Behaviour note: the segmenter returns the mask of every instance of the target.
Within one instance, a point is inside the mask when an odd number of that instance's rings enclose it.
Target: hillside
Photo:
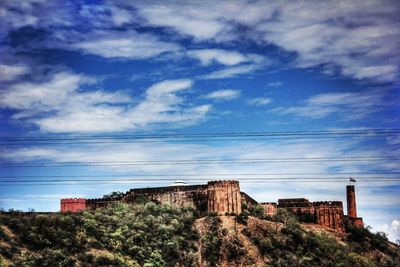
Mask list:
[[[1,224],[0,239],[1,266],[172,266],[394,266],[400,266],[400,248],[389,242],[383,234],[371,234],[367,229],[350,229],[350,234],[336,234],[313,224],[301,224],[292,216],[282,209],[274,218],[267,218],[257,209],[243,213],[239,216],[216,216],[212,214],[202,218],[195,210],[184,208],[176,208],[165,205],[158,205],[150,202],[131,205],[119,203],[109,207],[77,214],[7,212],[0,215]]]

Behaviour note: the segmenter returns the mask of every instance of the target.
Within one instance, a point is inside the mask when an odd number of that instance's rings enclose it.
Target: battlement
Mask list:
[[[312,205],[316,207],[320,206],[324,206],[337,207],[341,208],[343,207],[343,203],[340,201],[318,201],[316,202],[312,202]]]
[[[213,180],[215,181],[210,181],[206,184],[209,185],[223,185],[232,184],[239,185],[239,181],[233,180]]]
[[[86,198],[66,198],[59,200],[62,202],[60,203],[64,203],[79,202],[86,202]]]
[[[308,199],[304,198],[293,198],[289,199],[279,199],[278,202],[278,206],[281,207],[311,207],[312,205],[312,204]]]
[[[184,191],[188,191],[206,189],[208,185],[204,184],[200,184],[202,185],[188,185],[176,186],[156,187],[140,188],[130,189],[126,194],[126,195],[134,193],[139,194],[147,194],[162,193],[171,192]]]

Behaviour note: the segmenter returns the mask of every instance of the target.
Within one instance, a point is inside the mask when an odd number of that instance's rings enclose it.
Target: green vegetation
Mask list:
[[[262,255],[269,257],[271,261],[268,266],[361,266],[399,266],[400,263],[399,252],[389,248],[387,239],[382,237],[382,233],[374,234],[367,229],[354,227],[350,230],[350,234],[343,241],[347,241],[347,244],[339,241],[325,232],[306,231],[292,214],[280,208],[275,216],[274,220],[282,223],[281,228],[252,229],[253,230],[245,229],[244,233],[254,242],[259,249]],[[385,253],[371,259],[369,252],[376,255],[378,251]],[[359,246],[363,247],[362,251]]]
[[[115,191],[110,193],[102,196],[104,197],[102,198],[107,199],[118,199],[122,198],[125,194],[125,193],[119,191]]]
[[[383,233],[374,234],[363,228],[348,228],[349,235],[333,235],[321,230],[313,230],[301,225],[293,215],[285,210],[278,210],[277,214],[269,220],[258,207],[253,207],[234,217],[230,216],[226,217],[211,213],[205,218],[197,221],[199,213],[189,208],[176,208],[166,205],[159,205],[144,199],[133,205],[115,203],[105,208],[76,214],[70,213],[65,214],[53,213],[46,214],[16,212],[0,213],[0,266],[141,266],[150,267],[173,266],[198,266],[201,258],[201,265],[216,266],[222,262],[232,266],[240,265],[251,266],[260,259],[270,266],[400,266],[399,248],[389,242]],[[198,230],[204,234],[199,237]],[[249,255],[251,249],[253,254]]]
[[[165,205],[157,205],[151,202],[143,205],[116,204],[93,212],[85,212],[81,214],[30,214],[19,212],[5,213],[1,214],[1,224],[19,235],[11,238],[3,229],[0,233],[1,239],[5,241],[1,243],[0,252],[8,261],[12,262],[11,266],[79,266],[83,263],[95,266],[165,266],[184,265],[193,261],[193,254],[196,250],[193,241],[199,240],[197,233],[192,227],[195,218],[191,209],[180,209]]]
[[[209,231],[207,232],[202,240],[203,245],[203,249],[202,253],[205,258],[209,260],[210,266],[216,266],[218,261],[220,257],[221,245],[222,244],[220,224],[221,224],[221,219],[213,214],[206,217],[205,223],[208,227]]]

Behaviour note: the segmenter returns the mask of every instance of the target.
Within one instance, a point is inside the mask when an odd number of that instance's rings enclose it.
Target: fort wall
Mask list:
[[[258,204],[259,203],[247,194],[244,192],[240,192],[241,196],[241,203],[244,204],[248,207],[253,206]]]
[[[224,215],[228,213],[240,214],[242,210],[242,205],[249,207],[257,205],[261,205],[264,209],[265,214],[271,216],[275,214],[279,208],[284,208],[290,211],[303,221],[312,222],[339,232],[344,232],[345,228],[345,222],[354,226],[363,226],[363,220],[357,216],[355,201],[355,191],[353,185],[347,186],[347,193],[348,215],[344,217],[343,210],[343,204],[339,201],[333,201],[311,202],[305,198],[279,199],[277,203],[271,202],[259,203],[244,192],[240,192],[239,181],[211,181],[206,184],[200,185],[184,185],[164,187],[131,189],[121,197],[117,198],[101,198],[95,199],[75,198],[61,199],[60,208],[62,212],[77,212],[89,209],[96,209],[107,205],[114,202],[134,203],[144,199],[150,200],[162,204],[168,204],[173,206],[186,207],[191,207],[200,212],[215,212],[220,215]]]
[[[264,214],[268,216],[272,216],[276,214],[278,208],[277,203],[271,202],[263,202],[259,204],[264,208]]]
[[[304,220],[313,222],[322,226],[327,227],[339,232],[345,232],[344,221],[343,207],[342,202],[338,201],[311,202],[307,199],[303,198],[295,198],[293,199],[282,199],[278,200],[278,207],[287,209],[300,218]]]
[[[342,202],[336,201],[328,201],[326,202],[313,202],[313,206],[315,209],[315,213],[316,223],[320,225],[334,229],[339,232],[345,232],[344,221],[343,207]]]
[[[64,199],[61,199],[60,201],[60,205],[61,209],[60,209],[62,213],[69,212],[79,212],[87,209],[87,200],[84,198],[68,198]]]
[[[237,214],[241,213],[241,196],[240,189],[238,181],[211,181],[213,182],[208,182],[207,186],[208,212],[215,212],[222,215],[228,213],[233,213]]]
[[[181,206],[192,207],[201,212],[207,211],[207,185],[194,185],[190,186],[176,186],[166,187],[150,188],[132,189],[126,193],[126,194],[121,200],[127,203],[132,203],[142,198],[148,199],[161,204],[168,204],[174,206]]]

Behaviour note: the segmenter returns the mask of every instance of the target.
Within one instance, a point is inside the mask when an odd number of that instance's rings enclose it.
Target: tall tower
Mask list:
[[[239,183],[238,181],[212,181],[208,183],[207,193],[208,195],[208,212],[216,212],[220,215],[224,215],[226,213],[230,213],[241,214],[241,197]]]
[[[346,189],[347,193],[347,213],[348,217],[353,218],[357,218],[356,202],[355,193],[355,189],[354,185],[347,185]]]

